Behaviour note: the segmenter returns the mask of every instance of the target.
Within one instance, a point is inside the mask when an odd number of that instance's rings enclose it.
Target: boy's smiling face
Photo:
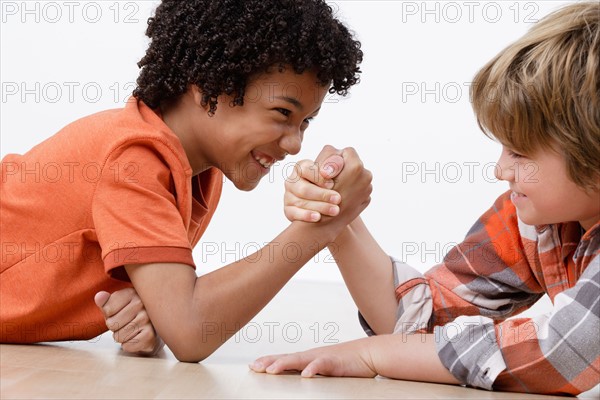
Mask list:
[[[512,191],[511,199],[517,210],[518,217],[525,223],[529,225],[538,225],[577,221],[581,224],[584,229],[588,230],[600,220],[600,191],[587,191],[574,183],[569,177],[563,157],[558,151],[546,150],[540,150],[534,155],[528,157],[517,154],[504,146],[495,171],[497,178],[508,182]]]
[[[233,97],[225,95],[219,96],[217,109],[212,117],[207,115],[207,107],[201,106],[201,93],[195,86],[190,89],[176,106],[178,118],[171,118],[167,113],[163,113],[166,122],[180,138],[195,175],[212,166],[220,169],[237,188],[243,190],[253,190],[275,162],[282,161],[287,154],[296,154],[300,151],[304,133],[309,126],[311,120],[318,113],[329,86],[318,85],[316,73],[309,71],[299,74],[287,67],[284,72],[277,71],[263,74],[250,81],[247,86],[243,106],[230,106]]]

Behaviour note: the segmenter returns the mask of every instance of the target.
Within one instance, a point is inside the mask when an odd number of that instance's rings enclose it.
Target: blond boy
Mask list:
[[[369,338],[289,355],[266,356],[255,361],[250,367],[256,371],[277,374],[285,370],[302,370],[302,376],[322,375],[372,377],[378,375],[393,378],[468,385],[487,389],[554,394],[578,394],[600,383],[600,99],[600,2],[585,2],[566,6],[537,23],[524,37],[507,47],[475,76],[471,94],[478,121],[484,133],[503,144],[496,175],[511,186],[473,226],[464,241],[449,252],[444,261],[423,275],[386,255],[358,217],[335,239],[336,261],[358,307]],[[330,204],[322,201],[336,192],[316,186],[322,183],[305,173],[305,180],[287,184],[286,215],[290,220],[307,220],[315,211],[331,219]],[[531,318],[510,318],[533,304],[547,293],[554,305],[551,312]],[[312,164],[304,161],[302,171]]]

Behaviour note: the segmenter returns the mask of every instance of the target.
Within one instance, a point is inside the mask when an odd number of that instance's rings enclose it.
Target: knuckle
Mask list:
[[[305,168],[308,168],[314,164],[311,160],[305,159],[304,160],[298,161],[296,164],[296,168],[300,169],[301,170]]]
[[[136,309],[141,309],[143,308],[143,304],[140,298],[137,295],[131,299],[130,304]]]
[[[297,208],[303,208],[304,204],[305,201],[303,199],[299,198],[295,198],[291,203],[291,206]]]
[[[111,299],[109,299],[106,304],[102,307],[103,314],[104,314],[107,320],[111,316],[115,314],[113,307],[109,304]]]
[[[108,329],[114,332],[118,330],[119,329],[119,325],[117,321],[113,318],[111,317],[105,319],[105,322]]]
[[[143,325],[148,325],[150,324],[150,320],[147,312],[144,308],[138,315],[138,316],[139,322]]]
[[[305,198],[309,196],[309,188],[305,185],[301,185],[297,187],[297,189],[298,195]]]
[[[138,351],[138,346],[136,343],[124,342],[126,343],[122,343],[121,346],[122,350],[129,353],[134,353]]]

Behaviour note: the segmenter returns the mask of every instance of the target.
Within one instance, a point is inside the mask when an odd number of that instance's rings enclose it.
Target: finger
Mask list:
[[[249,365],[249,368],[256,372],[265,372],[266,368],[278,359],[287,356],[287,354],[279,354],[275,355],[270,355],[261,357],[257,359]]]
[[[342,155],[342,150],[336,148],[330,145],[325,145],[321,151],[317,156],[315,160],[315,162],[319,164],[323,164],[328,158],[334,155]]]
[[[277,359],[267,367],[266,366],[265,372],[269,374],[279,374],[285,371],[301,371],[309,364],[312,359],[304,353],[295,353]]]
[[[342,170],[344,166],[344,158],[341,156],[336,154],[329,157],[325,160],[321,166],[320,171],[321,175],[326,179],[332,179],[338,176]]]
[[[101,291],[95,294],[94,300],[97,306],[98,306],[101,310],[110,297],[110,293],[109,293],[105,291]]]
[[[320,163],[307,160],[303,160],[295,165],[294,172],[287,178],[286,183],[298,183],[304,180],[321,187],[331,189],[334,185],[334,181],[324,177],[320,170]]]
[[[144,329],[138,336],[142,336],[143,337],[139,340],[145,344],[143,346],[137,343],[131,346],[129,341],[123,345],[122,344],[122,349],[127,352],[132,353],[143,356],[153,356],[159,353],[163,349],[165,345],[161,338],[157,335],[155,331],[151,330]]]
[[[131,353],[136,353],[140,354],[142,353],[149,354],[154,351],[157,344],[157,338],[151,326],[148,325],[143,328],[134,336],[122,344],[121,347],[124,351]]]
[[[321,220],[321,214],[317,212],[313,211],[305,210],[294,207],[288,206],[284,206],[284,213],[287,219],[291,222],[297,221],[310,222],[317,222]]]
[[[117,343],[123,344],[131,340],[138,335],[141,331],[141,326],[131,323],[117,329],[112,332],[113,340]]]
[[[125,326],[134,322],[141,325],[150,323],[149,318],[139,299],[134,299],[117,313],[110,317],[106,318],[107,327],[113,332],[120,329]]]
[[[364,166],[358,154],[355,149],[351,147],[346,148],[342,150],[342,155],[344,162],[345,166],[350,164],[354,166],[355,167],[359,166],[360,167],[364,167]]]
[[[337,364],[333,362],[330,358],[317,358],[309,363],[302,371],[301,374],[302,377],[310,378],[317,375],[330,376],[342,376],[344,371],[340,371]]]
[[[327,202],[331,203],[333,205],[338,205],[341,201],[341,197],[337,191],[320,187],[306,180],[301,179],[297,181],[285,181],[286,196],[289,193],[293,195],[297,198],[316,201]],[[292,200],[295,198],[289,198]]]
[[[116,342],[120,343],[124,343],[140,333],[144,328],[149,327],[153,329],[148,316],[145,310],[143,310],[133,315],[133,317],[129,318],[128,322],[119,324],[115,323],[112,325],[113,337]]]
[[[309,160],[303,160],[295,164],[294,170],[291,175],[287,177],[286,183],[295,183],[302,182],[303,179],[313,184],[317,184],[324,179],[320,176],[318,164],[313,161]]]
[[[316,222],[320,220],[320,216],[324,215],[327,216],[334,216],[338,215],[340,211],[340,207],[336,205],[332,205],[328,203],[308,201],[300,199],[293,204],[285,205],[284,208],[284,212],[286,216],[290,221],[299,220],[307,222]]]
[[[106,318],[113,316],[130,303],[137,298],[140,304],[139,298],[133,288],[128,288],[114,292],[113,292],[101,307],[101,308]],[[101,295],[99,299],[100,301],[106,295]]]
[[[355,149],[350,147],[343,150],[344,167],[343,169],[335,181],[338,183],[344,180],[348,177],[352,177],[353,183],[360,183],[358,182],[354,182],[355,178],[360,176],[364,179],[368,180],[372,179],[371,171],[366,170],[362,161],[358,155]]]

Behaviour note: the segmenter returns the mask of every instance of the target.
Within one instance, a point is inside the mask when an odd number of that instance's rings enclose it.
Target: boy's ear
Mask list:
[[[196,85],[191,83],[188,87],[188,91],[191,95],[193,99],[195,104],[199,107],[204,109],[208,112],[208,104],[203,105],[202,102],[202,92],[200,88]]]

